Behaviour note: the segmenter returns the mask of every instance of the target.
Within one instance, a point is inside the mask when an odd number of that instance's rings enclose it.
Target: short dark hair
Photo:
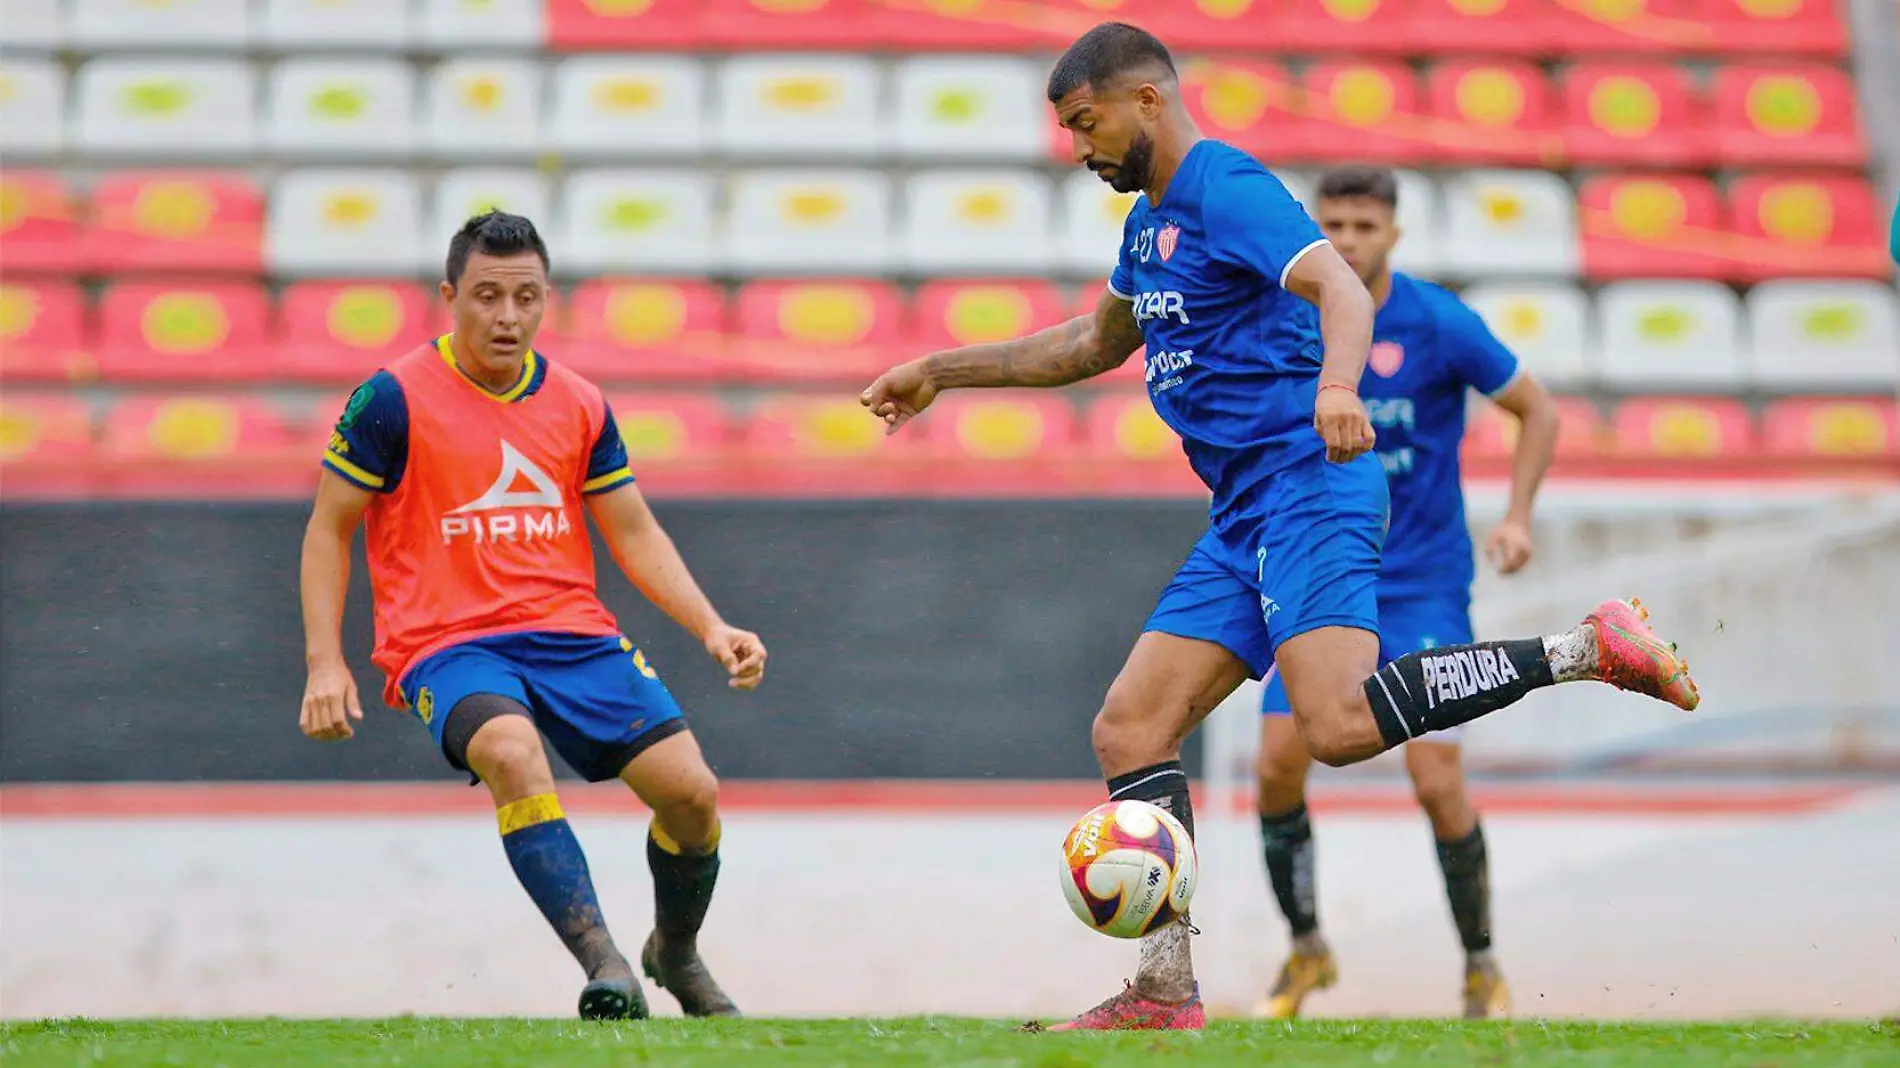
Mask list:
[[[531,252],[538,256],[545,270],[551,266],[547,248],[533,223],[525,217],[492,209],[485,213],[471,217],[451,240],[445,266],[445,279],[453,286],[458,286],[472,252],[478,251],[489,256],[505,257]]]
[[[1098,25],[1077,39],[1058,60],[1047,82],[1047,98],[1054,103],[1083,86],[1098,89],[1122,75],[1147,69],[1160,69],[1169,78],[1176,77],[1176,69],[1167,47],[1150,32],[1125,23],[1109,22]]]
[[[1372,198],[1395,210],[1398,203],[1398,184],[1394,172],[1386,167],[1367,165],[1353,165],[1333,169],[1323,175],[1317,193],[1318,199],[1361,198]]]

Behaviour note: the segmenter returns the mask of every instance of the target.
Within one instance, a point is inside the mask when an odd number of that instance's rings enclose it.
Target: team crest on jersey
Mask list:
[[[1156,237],[1156,249],[1164,263],[1171,259],[1179,244],[1180,228],[1176,225],[1170,224],[1160,229]]]
[[[1388,341],[1379,341],[1371,346],[1368,362],[1368,367],[1376,374],[1383,378],[1391,378],[1402,368],[1405,356],[1403,346],[1396,342]]]

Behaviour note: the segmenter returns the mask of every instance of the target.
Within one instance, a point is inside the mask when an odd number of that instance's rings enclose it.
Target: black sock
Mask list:
[[[1552,685],[1555,681],[1540,638],[1441,647],[1409,654],[1391,662],[1363,684],[1384,743],[1388,750],[1420,735],[1460,725],[1516,702],[1532,690]]]
[[[1266,864],[1273,892],[1294,936],[1299,937],[1315,931],[1318,925],[1315,885],[1314,848],[1306,804],[1302,803],[1290,811],[1275,815],[1260,815],[1260,824]]]
[[[1481,825],[1476,825],[1468,836],[1452,841],[1437,841],[1436,846],[1451,909],[1464,948],[1469,954],[1484,951],[1491,947],[1491,930],[1488,858]]]
[[[656,927],[669,952],[687,952],[696,949],[696,938],[708,910],[720,868],[720,861],[716,842],[710,851],[699,855],[687,852],[665,835],[655,822],[647,841],[647,857],[654,884]]]
[[[1149,802],[1167,811],[1180,822],[1192,839],[1195,830],[1187,778],[1178,758],[1107,779],[1110,801],[1137,800]]]

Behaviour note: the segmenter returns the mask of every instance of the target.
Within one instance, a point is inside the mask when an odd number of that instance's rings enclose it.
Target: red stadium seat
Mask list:
[[[731,449],[736,424],[716,394],[683,392],[622,392],[610,393],[607,398],[626,446],[636,478],[641,475],[643,466],[719,460]]]
[[[1305,106],[1313,112],[1306,156],[1321,160],[1360,161],[1369,160],[1400,165],[1416,162],[1428,155],[1430,141],[1422,116],[1418,79],[1412,68],[1402,62],[1324,62],[1311,65],[1300,80]]]
[[[1722,163],[1741,165],[1775,165],[1864,166],[1868,145],[1857,114],[1854,85],[1842,69],[1815,64],[1750,64],[1720,68],[1714,79],[1714,147]]]
[[[1309,149],[1311,120],[1293,110],[1294,82],[1284,65],[1265,60],[1190,60],[1183,64],[1181,76],[1188,109],[1203,132],[1260,157],[1276,161],[1303,156]],[[1059,130],[1059,157],[1069,159],[1069,133]]]
[[[1179,437],[1158,416],[1144,390],[1117,390],[1094,397],[1085,413],[1082,431],[1085,454],[1092,460],[1093,488],[1098,492],[1111,494],[1204,493],[1205,488],[1186,460]]]
[[[326,425],[289,419],[284,412],[262,398],[238,395],[203,394],[175,396],[142,396],[121,401],[108,412],[100,457],[111,464],[98,480],[102,488],[117,495],[164,497],[284,496],[309,494],[318,482],[321,442],[330,433]],[[331,413],[340,408],[340,402],[326,410]]]
[[[766,397],[759,402],[741,431],[745,449],[757,459],[828,460],[859,460],[917,452],[918,434],[914,432],[886,435],[884,423],[868,413],[854,396],[789,394]]]
[[[1579,64],[1562,74],[1565,117],[1564,140],[1567,154],[1574,163],[1652,166],[1693,166],[1706,161],[1710,155],[1704,132],[1704,109],[1685,70],[1673,64],[1608,62]]]
[[[658,279],[604,279],[578,285],[569,301],[554,308],[555,327],[542,344],[553,359],[602,382],[705,381],[722,375],[727,355],[728,303],[723,291],[709,283]]]
[[[33,380],[67,380],[91,377],[93,370],[91,343],[87,335],[84,297],[77,286],[61,283],[0,280],[0,377],[8,381]]]
[[[28,273],[76,274],[85,267],[79,198],[56,176],[38,172],[0,171],[0,246],[4,246],[4,255],[0,255],[0,270],[9,275]]]
[[[1735,250],[1735,275],[1748,281],[1774,277],[1888,277],[1892,270],[1885,243],[1885,216],[1877,211],[1873,192],[1862,178],[1776,174],[1747,176],[1736,180],[1729,189],[1730,214],[1740,239]]]
[[[342,281],[314,281],[291,284],[282,294],[277,348],[279,373],[306,381],[358,382],[393,358],[448,329],[447,316],[436,293],[410,282]]]
[[[108,289],[102,301],[98,364],[101,377],[116,380],[176,381],[193,380],[254,380],[271,377],[277,371],[270,331],[270,308],[261,286],[229,283],[174,287],[155,283],[124,283]]]
[[[1748,409],[1739,401],[1725,398],[1641,398],[1622,402],[1613,415],[1614,438],[1619,452],[1625,456],[1668,460],[1732,458],[1748,454],[1755,446],[1755,428]]]
[[[1416,50],[1405,34],[1413,19],[1414,0],[1279,0],[1269,15],[1265,14],[1258,21],[1274,31],[1270,45],[1275,51],[1337,53],[1351,55],[1408,54]],[[1165,40],[1168,32],[1160,31]]]
[[[904,337],[902,298],[890,284],[872,281],[763,281],[745,286],[738,296],[736,334],[730,356],[732,365],[749,376],[769,380],[845,381],[866,384],[901,354]]]
[[[1607,430],[1601,413],[1594,402],[1582,397],[1557,397],[1556,401],[1560,424],[1556,455],[1559,460],[1595,459],[1604,453]],[[1466,457],[1476,460],[1507,460],[1513,455],[1520,427],[1519,421],[1499,406],[1486,404],[1478,407],[1469,420],[1462,450]]]
[[[1556,49],[1554,6],[1546,0],[1413,0],[1410,18],[1403,34],[1414,50],[1423,53],[1475,53],[1493,55],[1543,56]]]
[[[1852,398],[1807,398],[1776,401],[1765,410],[1763,418],[1766,450],[1772,455],[1787,458],[1867,458],[1900,456],[1900,416],[1892,399],[1885,397],[1856,397]]]
[[[131,271],[187,271],[262,272],[264,203],[260,190],[240,173],[118,173],[103,178],[92,191],[93,217],[88,239],[88,262],[91,269],[103,273]]]
[[[7,476],[0,481],[12,490],[16,471],[26,469],[12,467],[32,461],[81,459],[91,455],[94,449],[93,420],[86,401],[59,393],[43,394],[10,392],[0,396],[0,464],[8,465]]]
[[[1628,55],[1632,53],[1671,54],[1708,47],[1716,42],[1703,12],[1707,0],[1576,0],[1572,2],[1552,2],[1550,27],[1557,51],[1576,54]]]
[[[884,5],[873,0],[697,0],[707,29],[709,47],[722,50],[829,49],[852,51],[877,51],[884,47],[888,39]]]
[[[547,42],[553,51],[697,50],[710,44],[710,27],[702,16],[702,0],[545,0]]]
[[[1024,51],[1060,45],[1062,12],[1053,10],[1057,5],[1026,5],[1010,0],[962,0],[948,4],[937,0],[891,0],[885,22],[891,46],[899,52],[963,51],[981,52]]]
[[[1845,55],[1847,39],[1835,0],[1704,0],[1703,17],[1708,20],[1717,52],[1834,57]]]
[[[1069,455],[1076,447],[1074,408],[1067,398],[1025,389],[1001,392],[985,391],[953,394],[931,408],[927,418],[918,419],[917,427],[927,444],[959,460],[1014,461]]]
[[[1678,175],[1628,175],[1604,174],[1586,179],[1579,192],[1584,274],[1593,279],[1726,277],[1732,268],[1728,254],[1729,237],[1716,189],[1708,179]]]
[[[1046,328],[1064,320],[1062,301],[1052,285],[1038,280],[997,280],[993,281],[932,281],[920,287],[913,301],[915,334],[904,345],[923,352],[936,351],[963,345],[1006,340]]]
[[[1427,88],[1432,116],[1443,124],[1438,127],[1430,150],[1433,160],[1454,164],[1539,166],[1559,162],[1562,148],[1556,129],[1545,77],[1529,62],[1466,59],[1437,64],[1428,75]],[[1493,32],[1504,32],[1502,27],[1493,27]]]

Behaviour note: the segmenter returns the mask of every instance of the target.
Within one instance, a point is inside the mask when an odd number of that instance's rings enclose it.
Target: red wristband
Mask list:
[[[1349,392],[1356,396],[1357,394],[1355,387],[1342,383],[1333,382],[1320,385],[1319,392],[1322,392],[1328,389],[1341,389]]]

